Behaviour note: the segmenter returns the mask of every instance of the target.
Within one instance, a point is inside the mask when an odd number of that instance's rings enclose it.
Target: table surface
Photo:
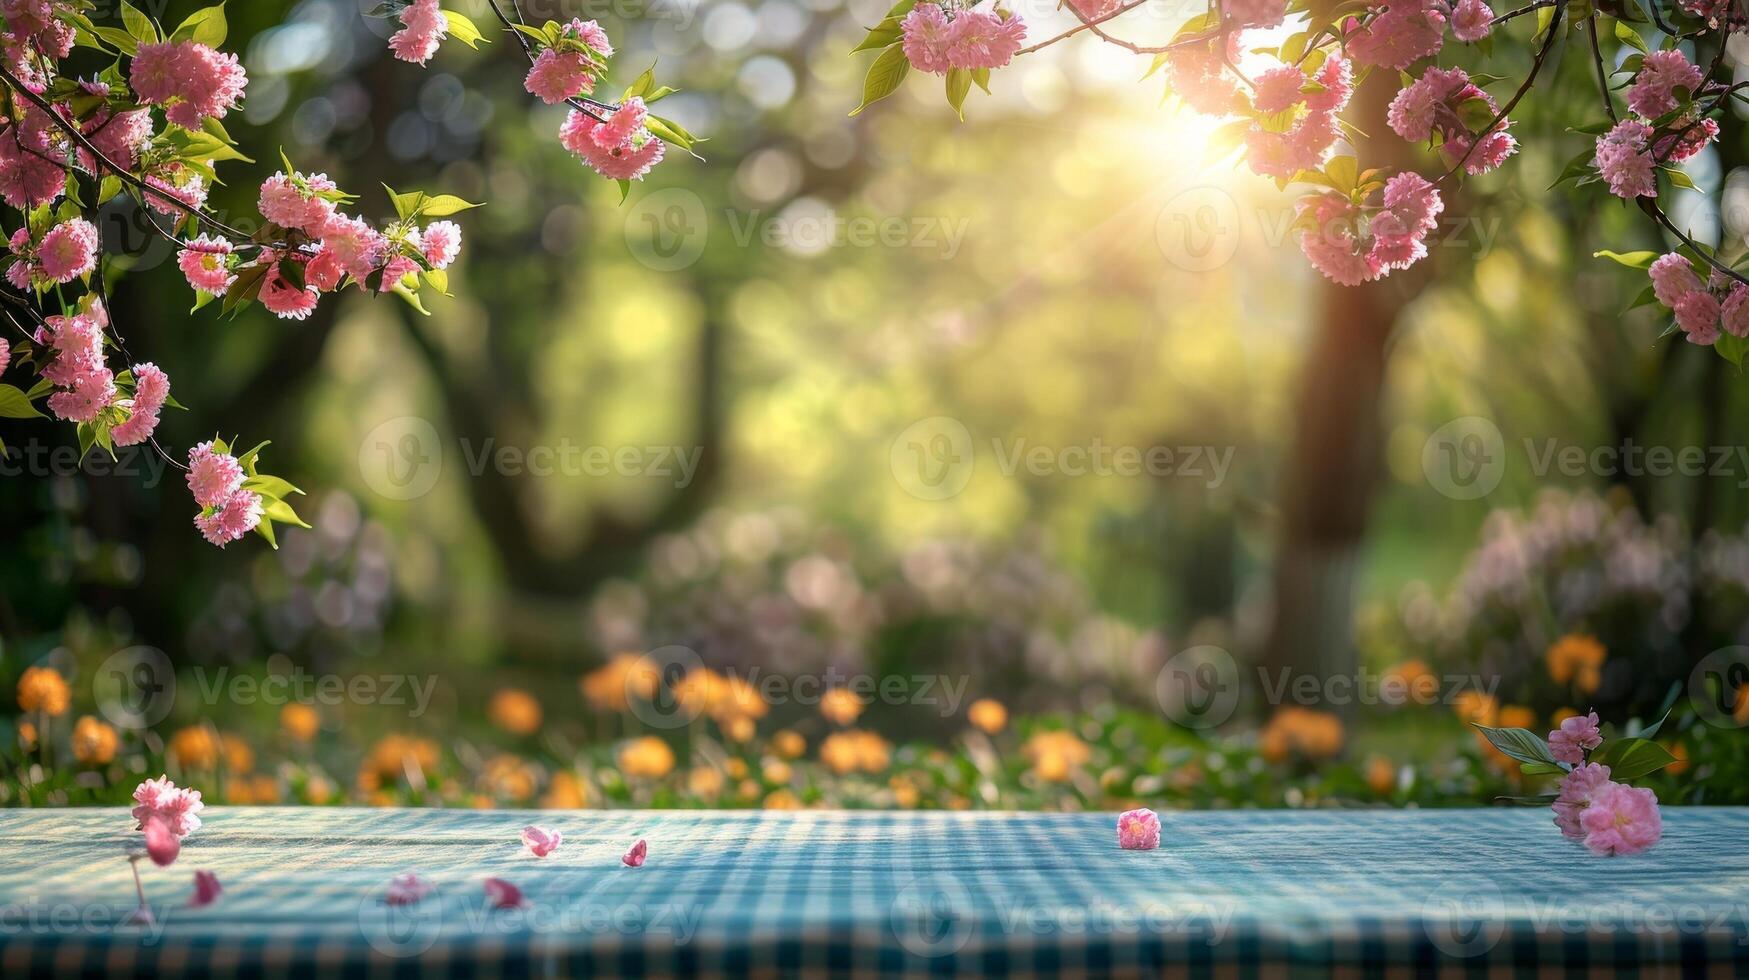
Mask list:
[[[1112,814],[808,812],[467,811],[211,807],[171,869],[141,865],[155,926],[123,925],[136,902],[124,848],[141,840],[122,808],[0,812],[0,976],[154,973],[168,975],[573,975],[749,975],[1133,974],[1207,976],[1749,977],[1749,809],[1665,808],[1665,838],[1646,855],[1600,859],[1561,839],[1545,810],[1168,812],[1158,851],[1118,850]],[[437,890],[413,907],[382,902],[389,878],[410,870],[429,878]],[[519,846],[520,827],[536,821],[565,833],[560,851],[538,860]],[[490,910],[481,882],[492,875],[518,884],[530,903],[522,910]],[[215,871],[226,891],[213,906],[187,909],[194,869]],[[650,841],[647,865],[623,868],[619,856],[639,836]]]

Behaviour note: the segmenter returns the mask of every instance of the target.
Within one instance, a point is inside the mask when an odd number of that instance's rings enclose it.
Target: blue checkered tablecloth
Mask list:
[[[155,926],[124,924],[135,903],[124,847],[139,840],[124,809],[0,811],[0,977],[157,974],[162,976],[941,975],[1142,974],[1199,977],[1749,977],[1749,809],[1666,808],[1664,840],[1647,855],[1599,859],[1562,840],[1543,810],[1166,812],[1162,848],[1144,853],[1117,849],[1112,814],[789,812],[550,812],[213,808],[172,869],[142,868]],[[387,880],[407,870],[429,877],[437,891],[413,907],[383,904]],[[530,821],[561,828],[566,843],[546,860],[523,854],[516,835]],[[530,901],[522,910],[490,910],[480,882],[491,875],[517,883]],[[226,889],[214,906],[186,908],[194,869],[214,870]],[[648,864],[623,868],[618,858],[638,836],[650,840]]]

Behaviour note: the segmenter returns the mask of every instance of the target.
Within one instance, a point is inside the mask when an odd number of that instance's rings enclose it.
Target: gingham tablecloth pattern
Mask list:
[[[1600,860],[1561,840],[1544,810],[1166,812],[1162,848],[1145,853],[1117,849],[1112,814],[800,812],[541,812],[258,808],[211,808],[172,869],[142,868],[157,923],[152,929],[122,924],[135,903],[124,847],[139,840],[124,809],[0,811],[0,977],[157,974],[166,976],[963,975],[1141,974],[1195,977],[1749,977],[1749,809],[1666,808],[1664,840],[1648,855]],[[409,869],[431,878],[438,891],[411,908],[382,904],[387,879]],[[530,821],[561,828],[565,845],[544,861],[522,853],[516,835]],[[523,911],[488,910],[481,881],[491,875],[517,883],[530,901]],[[226,890],[215,906],[186,909],[193,869],[214,870]],[[650,840],[649,864],[629,870],[618,859],[636,837]]]

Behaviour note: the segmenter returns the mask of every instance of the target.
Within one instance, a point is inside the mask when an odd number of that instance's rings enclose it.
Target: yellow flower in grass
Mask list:
[[[1092,750],[1083,740],[1070,732],[1058,730],[1036,732],[1021,747],[1022,756],[1030,762],[1034,775],[1047,782],[1064,782],[1091,759]]]
[[[620,749],[618,755],[618,764],[621,771],[627,778],[659,779],[671,772],[675,764],[675,756],[668,744],[659,738],[652,736],[646,736],[626,742]]]
[[[1410,659],[1392,668],[1384,675],[1383,692],[1393,699],[1404,703],[1431,704],[1437,700],[1440,686],[1439,679],[1423,660]]]
[[[236,805],[272,805],[280,802],[280,788],[276,779],[269,774],[257,774],[229,780],[226,787],[226,796],[229,802]]]
[[[802,808],[801,801],[790,791],[786,789],[778,789],[767,795],[763,802],[763,808],[771,810],[798,810]]]
[[[114,728],[92,716],[83,716],[75,724],[71,740],[71,746],[75,759],[83,765],[98,766],[107,764],[113,760],[118,746],[118,737]]]
[[[1488,727],[1498,727],[1499,708],[1496,698],[1477,690],[1466,690],[1459,693],[1453,701],[1453,711],[1465,725],[1480,725]]]
[[[233,733],[226,733],[221,736],[220,741],[227,769],[230,773],[238,774],[251,772],[255,764],[255,756],[253,751],[240,735]]]
[[[908,779],[902,776],[896,776],[888,783],[894,794],[894,801],[897,806],[904,809],[915,808],[921,800],[921,794],[918,788]]]
[[[311,776],[305,784],[303,792],[304,801],[312,805],[325,805],[333,799],[335,791],[334,784],[322,776]]]
[[[359,782],[361,789],[373,790],[385,783],[392,784],[417,777],[421,782],[429,781],[438,764],[440,753],[437,745],[429,740],[400,734],[391,734],[379,740],[370,750],[360,767]]]
[[[541,807],[549,809],[579,809],[587,806],[587,794],[584,782],[574,773],[566,770],[562,770],[554,773],[550,780],[545,794],[540,801]]]
[[[321,719],[316,707],[302,702],[289,702],[281,709],[279,719],[281,730],[290,739],[299,743],[307,743],[314,740],[320,730]]]
[[[16,727],[20,749],[27,752],[34,751],[37,745],[38,735],[36,726],[30,722],[21,720]]]
[[[871,732],[859,730],[835,732],[820,743],[819,752],[820,760],[837,775],[844,775],[858,771],[876,775],[889,767],[891,747],[883,738]]]
[[[722,791],[724,784],[723,774],[712,766],[698,766],[687,772],[687,789],[690,794],[708,802],[715,801]]]
[[[1548,675],[1557,685],[1568,685],[1583,694],[1595,693],[1600,683],[1601,669],[1607,655],[1604,647],[1594,636],[1582,634],[1568,634],[1556,641],[1547,651],[1545,656]]]
[[[1500,708],[1498,715],[1498,727],[1507,728],[1520,728],[1532,730],[1537,729],[1537,716],[1534,710],[1528,707],[1520,705],[1508,705]]]
[[[744,744],[752,740],[756,733],[756,723],[750,718],[743,716],[738,716],[722,721],[721,726],[725,737],[732,742]]]
[[[208,726],[198,725],[182,728],[173,733],[168,743],[167,754],[182,769],[211,770],[218,768],[220,748],[214,732]]]
[[[53,717],[65,714],[70,707],[70,691],[67,683],[60,673],[51,668],[34,666],[27,669],[21,674],[17,684],[17,699],[20,709],[28,713],[40,713]]]
[[[974,727],[988,735],[994,735],[1006,727],[1008,719],[1008,712],[1005,706],[993,699],[985,698],[974,701],[967,710],[967,719]]]
[[[503,688],[494,693],[488,704],[487,714],[492,724],[508,734],[522,736],[530,735],[539,730],[542,719],[542,710],[539,702],[528,692],[514,688]]]
[[[1397,782],[1397,769],[1389,759],[1378,755],[1374,755],[1368,758],[1365,776],[1368,785],[1377,796],[1388,796],[1395,790]]]
[[[792,770],[788,763],[778,760],[771,760],[764,765],[762,774],[766,783],[775,785],[788,783],[792,776]]]
[[[777,732],[772,736],[771,743],[772,750],[782,758],[793,760],[803,755],[806,750],[806,740],[794,730],[784,729]]]
[[[862,713],[865,706],[862,700],[848,689],[834,688],[826,691],[820,697],[819,708],[821,715],[834,724],[841,726],[848,726],[855,723]]]
[[[538,780],[534,769],[519,757],[507,753],[497,755],[488,760],[481,773],[480,780],[481,788],[493,797],[518,802],[526,801],[534,796]]]
[[[612,656],[606,664],[582,677],[580,686],[586,700],[597,710],[623,712],[629,710],[632,699],[653,700],[660,686],[661,674],[659,667],[646,656],[636,653],[621,653]]]

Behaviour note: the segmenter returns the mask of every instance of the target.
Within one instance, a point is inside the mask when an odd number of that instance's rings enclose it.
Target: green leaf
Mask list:
[[[553,40],[545,30],[520,23],[512,23],[513,29],[537,41],[546,46],[550,46]]]
[[[483,206],[478,204],[471,203],[453,195],[439,195],[427,197],[422,206],[418,209],[418,213],[425,217],[445,217]]]
[[[1660,253],[1648,250],[1643,250],[1621,253],[1608,250],[1600,250],[1593,253],[1593,257],[1610,259],[1626,267],[1642,270],[1647,270],[1658,257]]]
[[[971,90],[972,80],[970,71],[960,68],[953,68],[946,75],[946,93],[949,104],[954,109],[960,120],[964,120],[963,102]]]
[[[129,34],[137,41],[143,43],[156,43],[161,39],[158,28],[150,18],[126,0],[122,0],[120,5],[123,22]]]
[[[489,43],[489,39],[483,34],[473,20],[465,15],[452,10],[440,10],[447,22],[450,35],[472,48],[477,49],[480,43]]]
[[[1355,188],[1358,176],[1358,164],[1356,158],[1350,155],[1333,156],[1324,167],[1324,172],[1333,188],[1346,194]]]
[[[256,525],[256,532],[266,540],[274,550],[279,550],[273,529],[273,522],[265,517]]]
[[[1492,728],[1485,726],[1475,725],[1493,746],[1508,757],[1528,766],[1553,766],[1559,771],[1564,771],[1541,736],[1522,728]]]
[[[91,31],[98,37],[122,54],[131,57],[137,55],[139,42],[128,32],[122,29],[109,26],[94,26]]]
[[[1661,168],[1672,184],[1678,187],[1691,190],[1700,190],[1685,171],[1673,168]]]
[[[302,494],[303,491],[281,478],[268,475],[259,475],[248,478],[243,484],[241,488],[259,493],[263,496],[278,499],[282,499],[295,494]]]
[[[622,94],[621,102],[633,97],[641,98],[648,94],[655,86],[654,79],[654,63],[650,68],[646,69]]]
[[[1591,754],[1590,761],[1608,766],[1611,770],[1610,777],[1614,781],[1623,782],[1653,773],[1676,761],[1675,757],[1660,744],[1645,738],[1610,739],[1598,750]]]
[[[288,503],[281,499],[263,500],[263,517],[279,523],[283,523],[305,528],[311,527],[302,520]]]
[[[870,105],[890,95],[897,89],[911,68],[900,44],[895,44],[885,49],[870,66],[864,82],[862,101],[849,115],[854,117]]]
[[[189,40],[217,49],[223,45],[228,35],[228,26],[223,3],[196,11],[184,20],[172,34],[172,40]]]
[[[0,384],[0,417],[19,419],[40,418],[45,416],[34,407],[26,393],[15,386]]]
[[[1714,345],[1716,351],[1729,362],[1737,368],[1742,369],[1745,355],[1749,350],[1749,340],[1722,332]]]
[[[1633,47],[1643,53],[1649,53],[1650,49],[1645,41],[1633,27],[1618,19],[1615,24],[1614,33],[1618,40]]]

